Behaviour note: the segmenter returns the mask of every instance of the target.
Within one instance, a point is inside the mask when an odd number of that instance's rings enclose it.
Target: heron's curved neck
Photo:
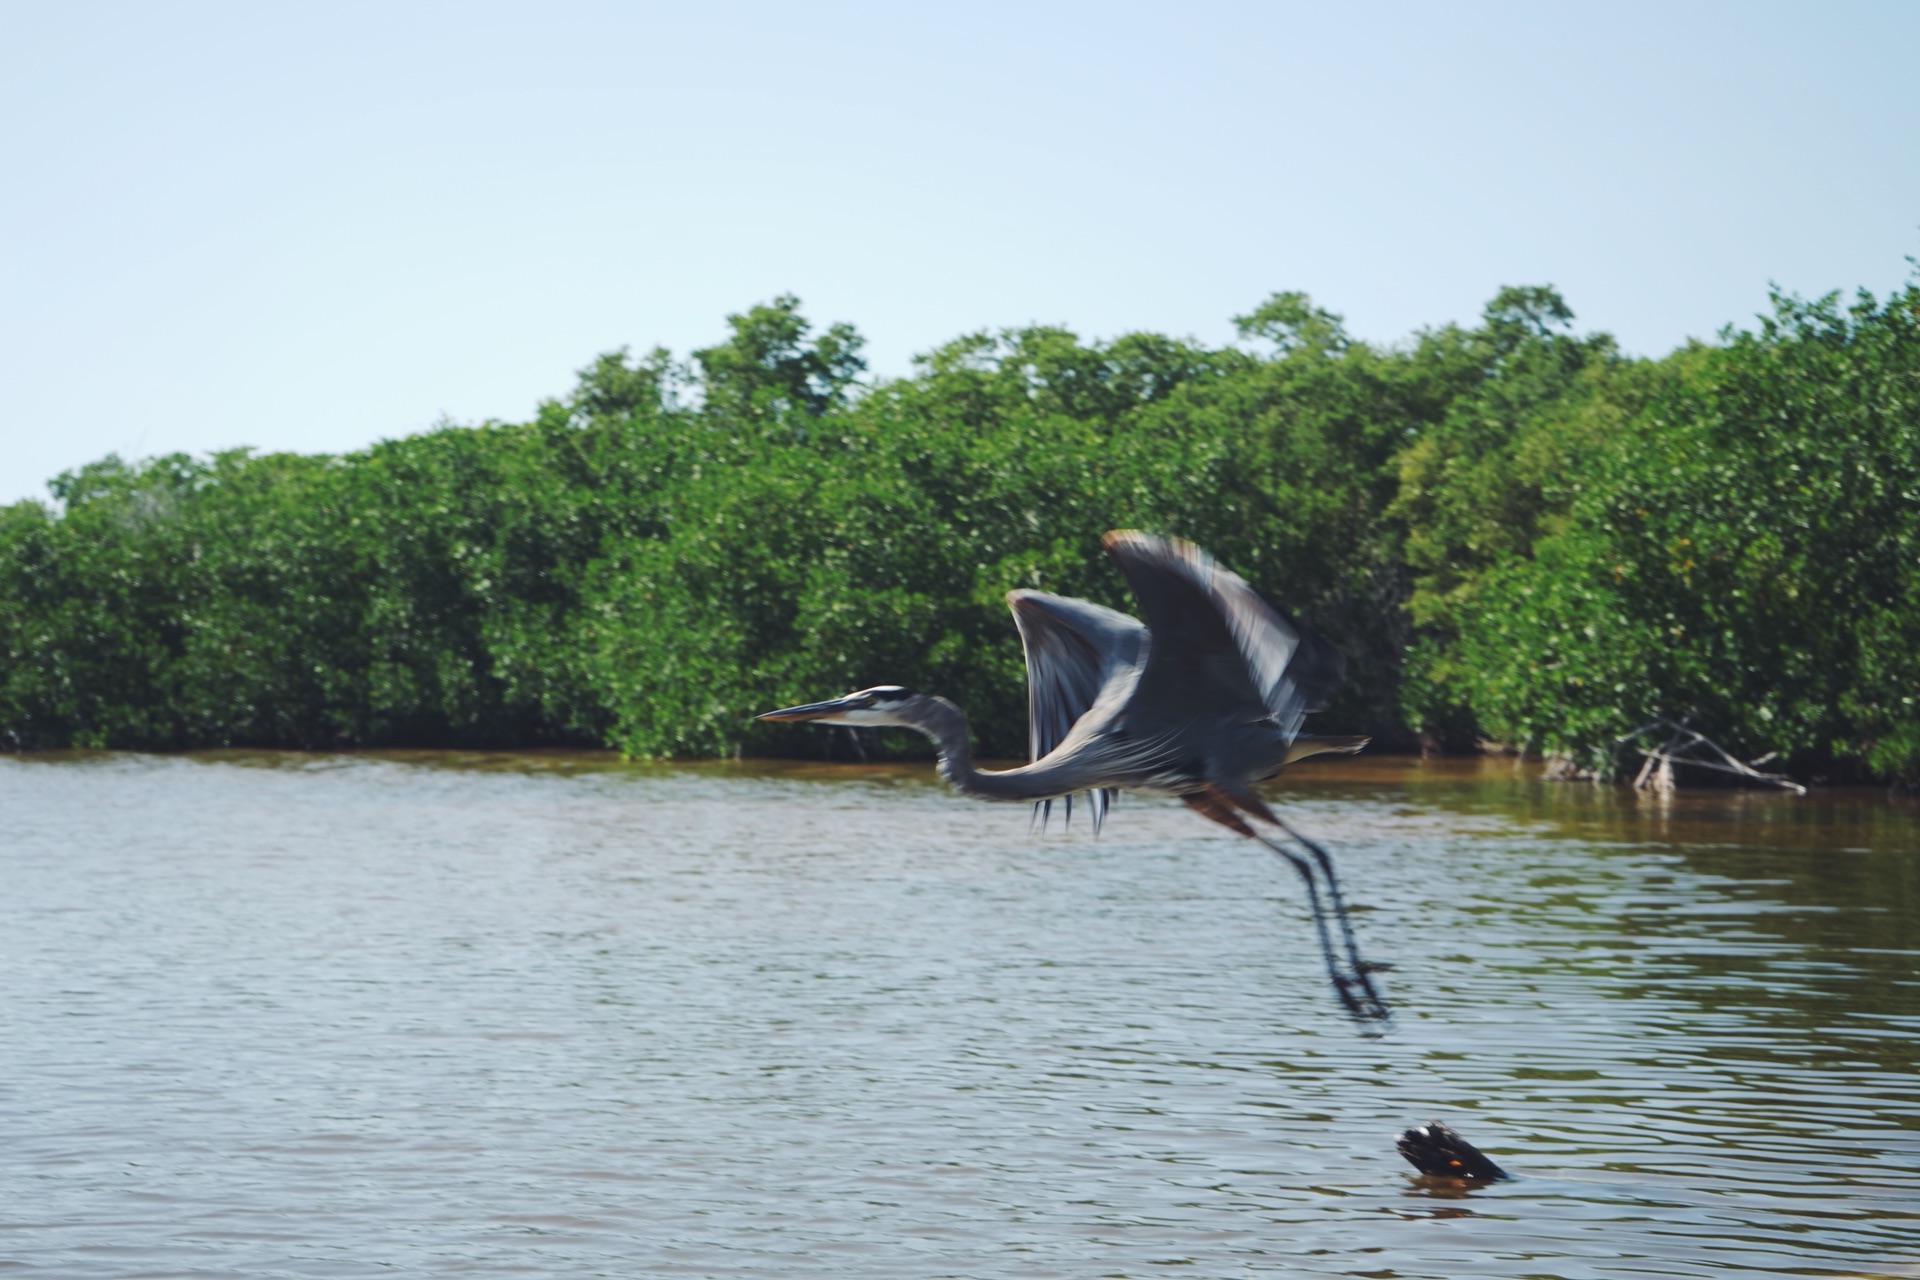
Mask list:
[[[1095,785],[1071,775],[1075,770],[1045,759],[1015,769],[983,771],[974,766],[969,727],[963,710],[945,698],[929,697],[917,711],[912,726],[930,738],[939,750],[939,772],[955,789],[979,798],[1014,801],[1028,801],[1062,796]]]

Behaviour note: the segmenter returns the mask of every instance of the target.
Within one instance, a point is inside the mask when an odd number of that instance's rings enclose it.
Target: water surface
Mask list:
[[[465,1275],[826,1277],[1920,1275],[1920,814],[1870,793],[1698,793],[1661,803],[1601,788],[1543,783],[1506,762],[1314,761],[1273,795],[1333,847],[1398,1019],[1385,1037],[1360,1036],[1331,999],[1292,876],[1274,858],[1168,804],[1124,798],[1105,834],[1028,835],[1023,812],[963,801],[911,767],[624,766],[598,756],[217,754],[166,758],[113,754],[0,758],[0,1269],[59,1277]],[[1443,1117],[1522,1177],[1472,1191],[1422,1184],[1392,1150],[1396,1129]]]

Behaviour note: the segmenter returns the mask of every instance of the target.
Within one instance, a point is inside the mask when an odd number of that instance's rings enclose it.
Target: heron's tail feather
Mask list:
[[[1354,754],[1366,747],[1370,741],[1370,735],[1301,735],[1290,744],[1285,760],[1287,764],[1312,755],[1327,753]]]

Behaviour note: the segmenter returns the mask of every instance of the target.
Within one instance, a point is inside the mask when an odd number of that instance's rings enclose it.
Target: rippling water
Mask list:
[[[1160,802],[1124,799],[1104,837],[1028,835],[1023,813],[959,800],[915,768],[629,767],[590,757],[233,755],[0,758],[0,1267],[53,1276],[677,1275],[878,1277],[1920,1275],[1920,810],[1871,795],[1702,792],[1664,806],[1605,789],[1539,783],[1503,762],[1307,764],[1275,795],[1339,856],[1367,952],[1389,961],[1395,1029],[1369,1040],[1336,1012],[1291,874],[1261,851]],[[1393,1151],[1395,1130],[1435,1116],[1450,1122],[1521,1177],[1470,1192],[1421,1184]]]

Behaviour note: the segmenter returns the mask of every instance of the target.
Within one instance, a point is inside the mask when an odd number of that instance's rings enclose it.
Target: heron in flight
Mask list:
[[[1301,724],[1338,675],[1338,656],[1305,636],[1240,578],[1190,542],[1114,530],[1102,542],[1130,584],[1146,622],[1086,601],[1026,589],[1007,595],[1024,648],[1028,681],[1030,763],[1006,770],[981,770],[974,765],[967,717],[946,698],[888,685],[865,689],[837,699],[764,713],[759,720],[912,728],[937,744],[941,776],[963,793],[983,799],[1034,802],[1039,816],[1057,800],[1087,793],[1097,833],[1118,790],[1128,788],[1175,796],[1203,816],[1261,844],[1284,858],[1302,878],[1330,978],[1346,1010],[1363,1022],[1384,1019],[1389,1013],[1370,976],[1383,967],[1361,959],[1329,852],[1282,820],[1252,788],[1292,761],[1318,752],[1358,752],[1367,738],[1301,736]],[[1338,953],[1328,923],[1322,888],[1341,935]]]

